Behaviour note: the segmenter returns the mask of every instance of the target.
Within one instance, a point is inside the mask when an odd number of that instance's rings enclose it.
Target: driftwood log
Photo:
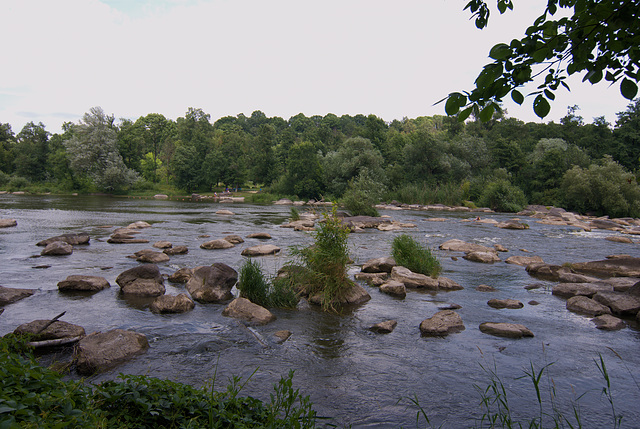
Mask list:
[[[68,337],[56,339],[28,342],[27,345],[34,348],[39,348],[60,346],[75,343],[81,340],[85,336],[77,336],[75,337]]]

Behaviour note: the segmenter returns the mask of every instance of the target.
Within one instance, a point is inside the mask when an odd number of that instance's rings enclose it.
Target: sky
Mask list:
[[[514,10],[501,15],[495,10],[486,29],[476,29],[468,11],[463,10],[467,0],[269,0],[0,0],[2,59],[0,66],[0,123],[9,123],[16,135],[27,122],[43,123],[49,132],[59,133],[64,122],[76,122],[95,105],[118,118],[136,119],[153,112],[174,120],[184,115],[190,107],[202,109],[214,121],[224,116],[249,115],[256,110],[286,119],[297,114],[313,115],[374,114],[386,121],[444,114],[444,103],[433,105],[452,92],[469,90],[484,65],[490,62],[487,54],[493,45],[519,37],[544,9],[545,0],[516,1]],[[578,78],[570,80],[571,92],[559,91],[546,122],[566,116],[568,106],[578,105],[586,124],[601,115],[614,125],[617,113],[625,110],[629,102],[620,95],[619,88],[602,83],[594,86]],[[542,122],[532,111],[532,96],[521,106],[506,101],[508,116],[527,121]]]

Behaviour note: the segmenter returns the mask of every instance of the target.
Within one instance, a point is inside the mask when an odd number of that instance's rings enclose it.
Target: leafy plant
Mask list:
[[[428,248],[422,246],[415,240],[407,234],[403,234],[395,237],[392,243],[392,255],[398,265],[405,267],[414,272],[430,276],[435,278],[440,274],[442,267],[437,259]]]
[[[240,296],[248,299],[254,303],[266,307],[291,308],[295,308],[299,300],[297,293],[290,285],[283,282],[270,282],[263,273],[259,263],[247,258],[240,269],[239,280],[237,287],[240,292]]]
[[[300,220],[300,214],[297,208],[295,207],[291,207],[290,210],[290,216],[292,221],[295,221]]]
[[[488,184],[480,196],[479,204],[497,211],[504,212],[517,212],[522,210],[527,204],[526,198],[522,190],[516,186],[511,184],[508,180],[500,179]]]

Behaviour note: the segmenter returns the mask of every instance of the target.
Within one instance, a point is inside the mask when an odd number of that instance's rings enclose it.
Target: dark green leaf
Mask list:
[[[454,115],[459,112],[460,107],[464,105],[466,101],[466,97],[459,93],[452,93],[447,100],[445,106],[445,111],[449,116]]]
[[[626,98],[630,100],[634,99],[638,91],[637,84],[626,78],[621,81],[620,88],[621,94]]]
[[[548,102],[543,95],[538,95],[535,99],[533,104],[533,108],[535,113],[538,117],[543,118],[548,115],[550,110],[550,106]]]
[[[514,89],[513,91],[512,89],[511,96],[512,100],[519,105],[521,105],[522,104],[524,100],[524,96],[518,90]]]
[[[495,105],[492,103],[490,103],[481,110],[479,117],[482,122],[488,122],[492,117],[495,110]]]
[[[544,91],[545,95],[549,100],[553,100],[555,99],[555,95],[550,90],[546,89]]]
[[[458,121],[461,122],[465,121],[470,115],[473,109],[473,106],[471,106],[461,111],[457,116]]]
[[[503,60],[507,58],[511,55],[511,49],[507,44],[501,43],[492,47],[489,54],[489,57],[496,60]]]

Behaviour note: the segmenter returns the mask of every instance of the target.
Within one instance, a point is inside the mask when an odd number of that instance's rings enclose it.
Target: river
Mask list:
[[[538,370],[547,365],[540,383],[546,414],[556,405],[571,420],[573,405],[579,405],[583,428],[613,427],[612,407],[601,393],[606,384],[595,363],[602,355],[611,379],[615,412],[623,416],[623,428],[640,426],[640,331],[636,322],[629,320],[625,329],[613,332],[598,331],[589,318],[566,311],[565,301],[550,294],[551,283],[531,278],[523,267],[504,263],[484,264],[463,260],[460,254],[438,250],[440,243],[453,238],[485,245],[500,244],[510,250],[501,259],[514,255],[537,255],[554,264],[604,259],[607,255],[625,253],[638,256],[638,244],[623,244],[603,240],[611,231],[584,232],[571,227],[544,225],[523,217],[531,228],[519,232],[467,221],[476,216],[468,213],[413,211],[382,211],[397,221],[414,223],[417,227],[394,233],[371,230],[350,235],[349,243],[354,263],[349,272],[353,275],[367,259],[390,255],[391,240],[399,233],[407,233],[433,250],[443,265],[443,275],[465,286],[461,291],[432,293],[409,290],[406,299],[396,299],[365,285],[371,296],[370,302],[339,315],[324,313],[317,309],[275,310],[276,322],[247,330],[237,321],[221,315],[224,304],[196,304],[194,311],[176,315],[151,314],[147,302],[122,299],[114,279],[122,272],[139,264],[128,256],[161,240],[188,246],[189,254],[172,256],[170,261],[159,265],[163,274],[170,274],[181,268],[224,262],[238,271],[242,263],[241,249],[259,243],[255,238],[227,250],[202,250],[199,244],[234,233],[244,237],[253,232],[268,232],[273,238],[269,242],[283,248],[279,255],[257,258],[270,276],[288,260],[290,247],[311,244],[311,234],[280,227],[290,216],[289,206],[99,197],[0,195],[0,217],[17,219],[17,227],[0,229],[0,285],[38,290],[33,296],[5,307],[0,319],[0,336],[12,331],[19,325],[37,319],[49,319],[66,310],[63,320],[83,326],[88,333],[119,328],[145,333],[151,346],[147,353],[108,372],[88,378],[93,383],[127,374],[144,374],[200,386],[216,377],[216,386],[221,388],[231,376],[252,377],[241,393],[267,400],[274,384],[291,369],[295,370],[294,386],[310,397],[316,410],[336,425],[369,428],[416,427],[416,408],[409,401],[416,398],[434,425],[446,428],[479,427],[483,411],[480,392],[490,385],[490,370],[495,370],[507,391],[514,419],[539,416],[535,391],[530,380],[520,378],[532,365]],[[421,337],[418,324],[451,303],[459,304],[466,330],[443,338]],[[42,248],[35,245],[40,240],[70,232],[89,232],[91,244],[75,247],[72,256],[38,257]],[[56,284],[71,274],[99,275],[111,282],[111,288],[90,296],[59,294]],[[480,333],[478,325],[487,321],[523,323],[536,337],[518,340],[500,338]],[[106,242],[113,229],[143,220],[153,225],[138,235],[150,244],[110,244]],[[490,298],[514,298],[526,304],[521,310],[496,310],[486,304]],[[389,318],[399,321],[394,333],[374,334],[367,327]],[[273,333],[285,329],[294,333],[283,345],[273,341]],[[168,295],[183,292],[185,286],[166,282]],[[491,294],[474,290],[483,283],[499,289]],[[513,217],[505,214],[481,214],[500,221]],[[544,287],[528,291],[523,287],[533,283],[544,283]],[[220,208],[232,211],[234,216],[215,215]],[[446,219],[437,223],[426,220],[434,217]]]

